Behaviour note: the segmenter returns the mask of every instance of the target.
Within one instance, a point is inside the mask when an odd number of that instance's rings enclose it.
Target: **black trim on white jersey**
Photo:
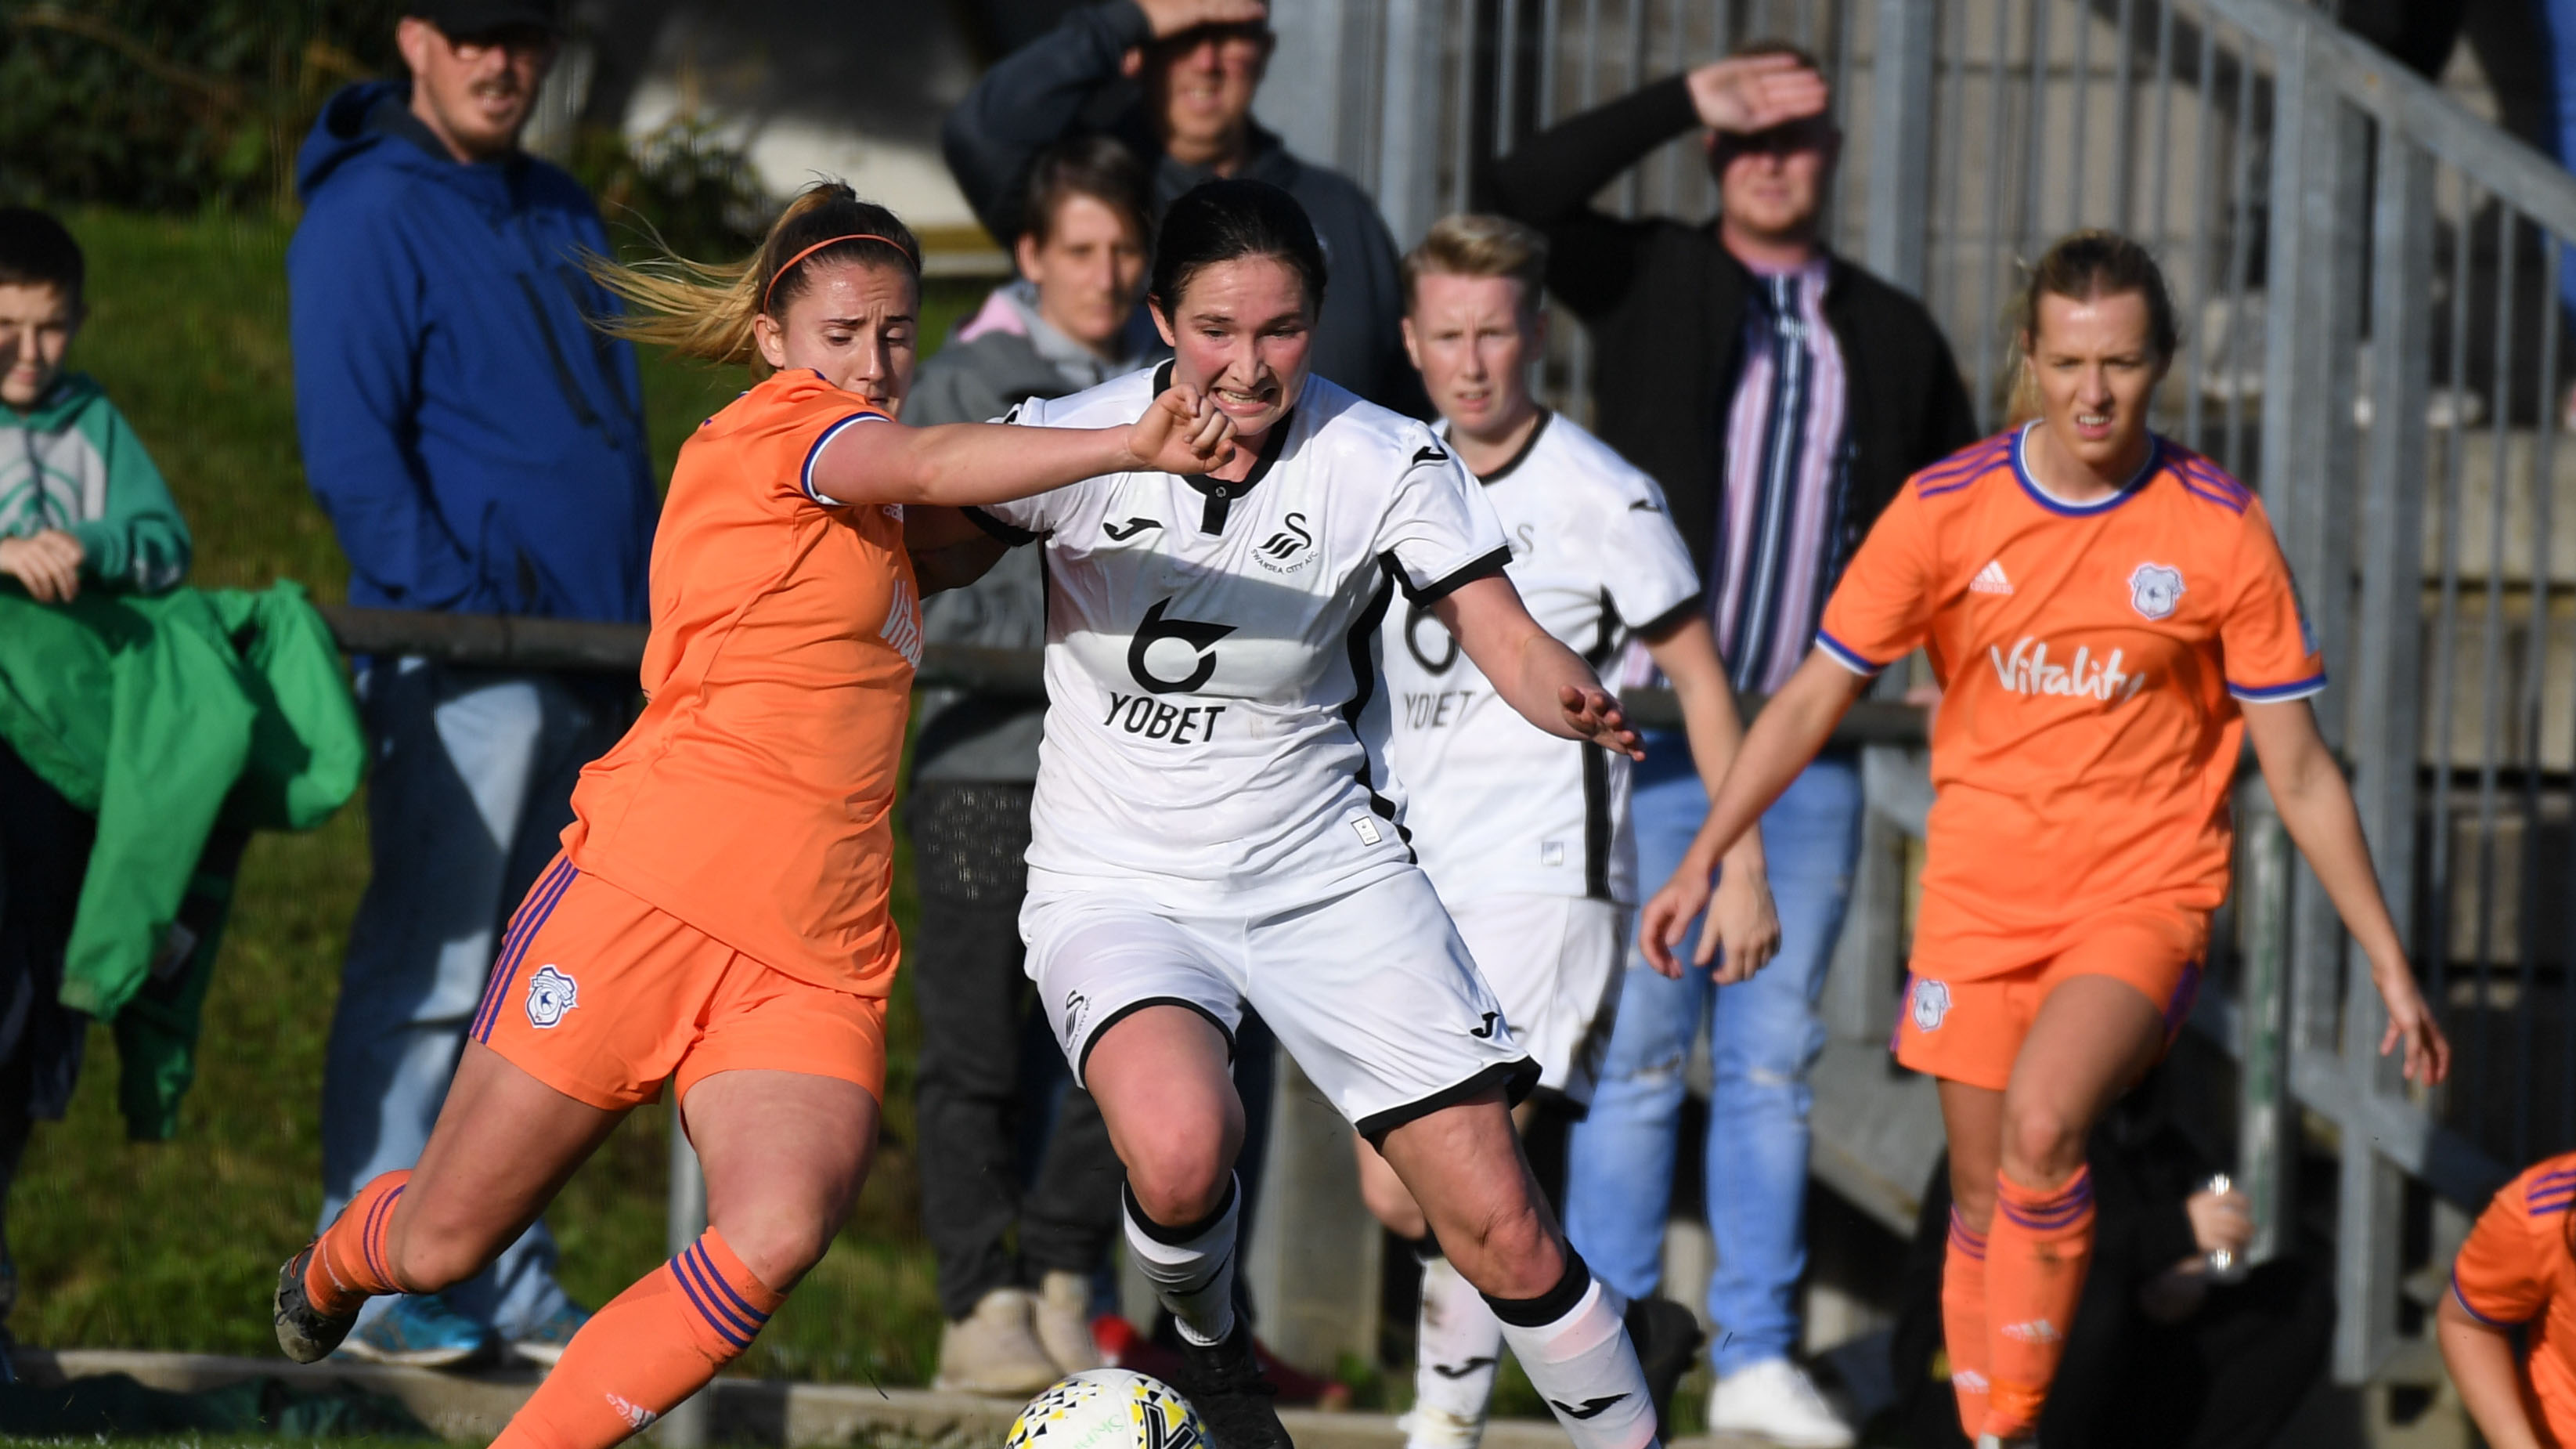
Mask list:
[[[1293,411],[1283,414],[1266,435],[1262,449],[1245,478],[1234,481],[1222,481],[1206,475],[1190,476],[1183,480],[1206,499],[1200,528],[1203,534],[1213,535],[1222,534],[1233,500],[1247,496],[1266,476],[1284,449],[1294,417]]]
[[[1355,1130],[1374,1147],[1382,1149],[1385,1136],[1397,1128],[1475,1097],[1499,1085],[1503,1087],[1507,1105],[1515,1106],[1530,1095],[1542,1074],[1537,1062],[1525,1056],[1516,1061],[1493,1063],[1465,1080],[1416,1101],[1369,1115],[1355,1123]]]
[[[1587,741],[1578,744],[1584,805],[1585,897],[1605,901],[1612,900],[1609,877],[1613,838],[1610,805],[1609,758],[1606,749]],[[1618,649],[1624,627],[1612,596],[1605,587],[1600,593],[1595,642],[1582,658],[1596,671],[1606,666]]]
[[[1490,473],[1476,475],[1480,484],[1490,485],[1500,481],[1512,473],[1526,461],[1545,432],[1554,415],[1550,410],[1542,408],[1538,413],[1537,423],[1522,444],[1510,458]]]
[[[1039,541],[1043,535],[1020,528],[987,512],[979,506],[965,505],[960,510],[966,518],[986,533],[1009,547],[1018,547]]]
[[[1604,747],[1586,741],[1577,746],[1581,751],[1582,782],[1585,811],[1584,845],[1585,857],[1585,897],[1603,901],[1613,901],[1609,877],[1613,840],[1609,795],[1609,755]]]
[[[1650,644],[1659,643],[1691,617],[1704,611],[1707,606],[1706,592],[1695,592],[1660,615],[1635,627],[1634,634]]]
[[[1465,585],[1487,577],[1502,575],[1511,561],[1511,551],[1506,545],[1471,561],[1444,577],[1418,590],[1413,587],[1403,570],[1389,561],[1389,571],[1412,603],[1427,605],[1447,596]]]
[[[1075,1075],[1078,1084],[1086,1074],[1089,1055],[1110,1027],[1145,1008],[1169,1006],[1185,1008],[1201,1016],[1217,1029],[1225,1040],[1229,1065],[1234,1060],[1236,1049],[1235,1033],[1204,1006],[1181,997],[1158,996],[1144,998],[1128,1003],[1107,1016],[1084,1035],[1078,1060],[1075,1064]]]
[[[1400,842],[1405,845],[1410,862],[1419,863],[1412,849],[1410,832],[1398,819],[1394,804],[1375,789],[1364,736],[1360,735],[1359,722],[1375,693],[1379,672],[1372,645],[1392,602],[1394,589],[1383,582],[1353,623],[1346,637],[1346,654],[1354,679],[1354,694],[1340,709],[1341,718],[1363,746],[1356,779],[1367,794],[1373,812],[1393,825]],[[1380,555],[1381,570],[1395,578],[1402,578],[1401,569],[1391,555]]]

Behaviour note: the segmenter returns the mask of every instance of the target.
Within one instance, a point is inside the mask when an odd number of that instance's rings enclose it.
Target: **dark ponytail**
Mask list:
[[[1157,241],[1149,297],[1167,319],[1173,316],[1191,280],[1208,266],[1246,257],[1269,257],[1298,273],[1309,317],[1319,313],[1327,281],[1326,261],[1312,224],[1300,204],[1283,189],[1261,181],[1237,178],[1208,181],[1185,193],[1167,209]]]

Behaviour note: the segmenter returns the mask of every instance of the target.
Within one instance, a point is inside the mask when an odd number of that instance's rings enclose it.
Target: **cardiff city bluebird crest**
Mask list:
[[[2151,620],[2161,620],[2172,614],[2186,588],[2179,569],[2155,563],[2141,563],[2130,577],[2133,607],[2144,617]]]
[[[528,1017],[534,1027],[542,1029],[555,1027],[577,1004],[577,981],[550,963],[541,967],[530,979],[525,1005]]]

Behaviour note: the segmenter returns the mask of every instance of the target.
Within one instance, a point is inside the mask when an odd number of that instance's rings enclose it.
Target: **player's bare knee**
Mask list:
[[[1231,1175],[1220,1144],[1171,1135],[1138,1145],[1133,1159],[1127,1163],[1129,1187],[1139,1208],[1154,1222],[1168,1226],[1199,1222],[1222,1208]]]
[[[1991,1173],[1980,1179],[1972,1179],[1954,1170],[1951,1182],[1954,1212],[1973,1230],[1982,1233],[1990,1226],[1995,1209],[1997,1194],[1996,1184]]]
[[[729,1216],[718,1227],[728,1248],[762,1282],[781,1292],[799,1280],[828,1252],[834,1226],[813,1212],[774,1210]]]
[[[2003,1171],[2019,1185],[2036,1190],[2056,1188],[2083,1166],[2086,1128],[2051,1102],[2008,1102],[2004,1134]]]

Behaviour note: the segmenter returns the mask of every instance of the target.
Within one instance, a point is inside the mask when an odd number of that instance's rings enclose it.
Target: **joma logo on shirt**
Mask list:
[[[2008,656],[1998,646],[1990,646],[1989,654],[2002,688],[2023,695],[2085,698],[2113,702],[2130,698],[2146,685],[2144,673],[2126,673],[2121,668],[2125,652],[2115,648],[2105,659],[2092,660],[2089,646],[2078,646],[2070,666],[2049,663],[2049,644],[2026,636],[2017,642]]]

